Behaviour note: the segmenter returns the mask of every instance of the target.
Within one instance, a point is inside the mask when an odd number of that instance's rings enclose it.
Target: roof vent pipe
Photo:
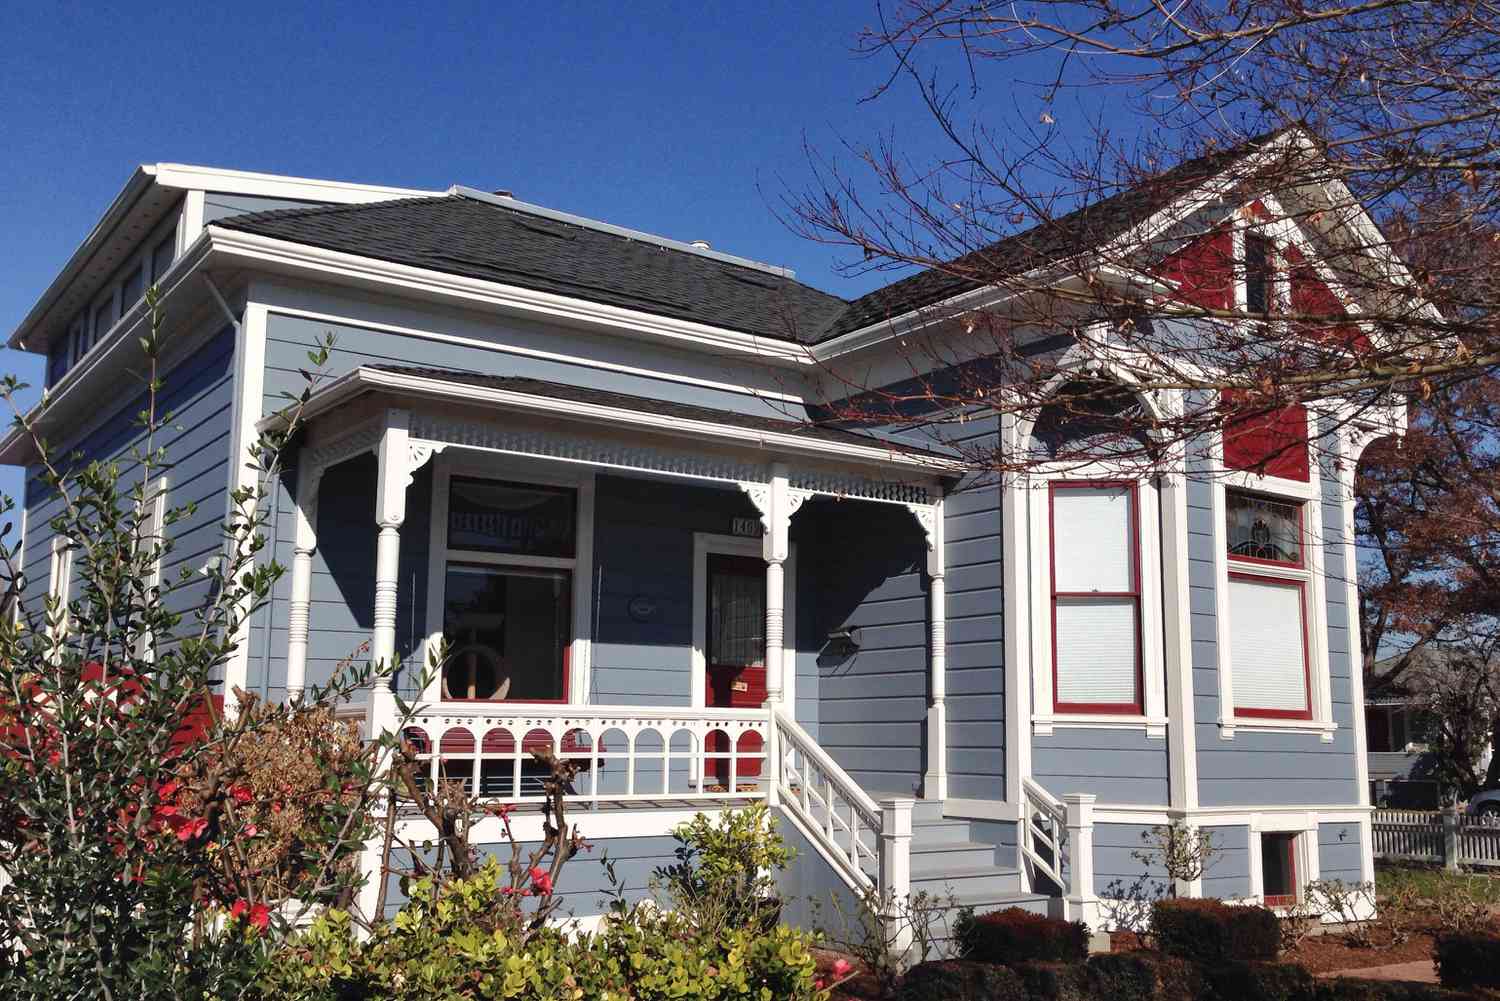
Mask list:
[[[711,250],[711,244],[705,240],[695,240],[691,242],[691,246],[703,250]]]
[[[511,198],[515,197],[512,191],[508,189],[496,189],[491,193],[500,197]]]

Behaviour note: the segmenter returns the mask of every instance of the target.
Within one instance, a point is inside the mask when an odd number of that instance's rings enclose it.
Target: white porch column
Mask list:
[[[291,595],[288,613],[288,652],[286,686],[286,698],[289,703],[299,700],[306,690],[306,667],[310,621],[310,594],[312,570],[312,558],[317,546],[317,499],[324,468],[314,464],[309,449],[302,449],[298,462],[295,508],[296,525],[291,580]]]
[[[1099,929],[1098,902],[1094,884],[1094,827],[1093,812],[1096,799],[1095,794],[1073,793],[1063,796],[1066,812],[1068,855],[1068,886],[1064,888],[1068,919],[1084,921],[1092,931]]]
[[[929,549],[927,563],[929,579],[929,636],[930,696],[927,719],[928,761],[923,783],[923,798],[943,800],[948,796],[945,693],[946,637],[946,606],[943,502],[940,498],[934,506],[932,526],[928,534]]]
[[[784,689],[783,673],[784,649],[784,565],[789,553],[789,526],[791,514],[789,482],[785,463],[772,463],[772,475],[764,518],[766,530],[763,540],[763,555],[767,564],[765,646],[767,703],[775,707],[782,702]]]
[[[373,619],[370,656],[374,664],[388,671],[395,658],[395,635],[397,611],[400,534],[406,511],[406,490],[411,478],[408,440],[409,412],[402,410],[389,410],[378,448],[378,469],[376,491],[376,522],[378,527]],[[374,736],[394,724],[396,712],[394,697],[387,672],[376,679],[369,709],[369,735]]]

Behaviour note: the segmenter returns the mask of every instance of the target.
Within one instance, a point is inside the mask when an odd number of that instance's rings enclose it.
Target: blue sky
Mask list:
[[[816,4],[387,4],[121,5],[12,5],[7,12],[7,54],[0,68],[0,263],[0,327],[8,335],[88,231],[137,163],[172,161],[409,186],[507,188],[529,201],[683,239],[708,239],[716,248],[792,267],[804,281],[843,294],[856,294],[888,278],[840,279],[836,252],[793,236],[772,214],[781,194],[808,181],[803,139],[830,155],[846,156],[840,140],[870,141],[885,133],[920,160],[939,149],[929,118],[908,88],[867,105],[859,102],[888,72],[888,61],[854,55],[856,33],[876,16],[873,0],[831,0]],[[978,100],[987,107],[1032,116],[1033,95],[994,80]],[[0,368],[37,383],[41,367],[33,357],[0,350]],[[0,489],[13,493],[20,478],[0,466]]]

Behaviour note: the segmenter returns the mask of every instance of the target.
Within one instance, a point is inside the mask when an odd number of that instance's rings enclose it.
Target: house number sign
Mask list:
[[[755,517],[733,517],[731,523],[731,534],[735,536],[758,538],[763,535],[763,527],[760,519]]]

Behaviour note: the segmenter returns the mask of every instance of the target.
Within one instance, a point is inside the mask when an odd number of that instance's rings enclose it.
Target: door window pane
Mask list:
[[[736,572],[732,562],[725,561],[712,567],[710,581],[709,606],[709,663],[715,666],[747,666],[764,663],[765,589],[764,572],[754,573]]]
[[[571,641],[571,572],[562,570],[521,569],[452,563],[447,568],[445,584],[444,635],[448,643],[448,659],[443,670],[444,697],[522,701],[554,701],[566,698],[567,651]]]
[[[448,548],[453,549],[532,556],[573,557],[575,550],[575,491],[564,488],[509,483],[503,481],[455,477],[451,480],[449,501]]]

